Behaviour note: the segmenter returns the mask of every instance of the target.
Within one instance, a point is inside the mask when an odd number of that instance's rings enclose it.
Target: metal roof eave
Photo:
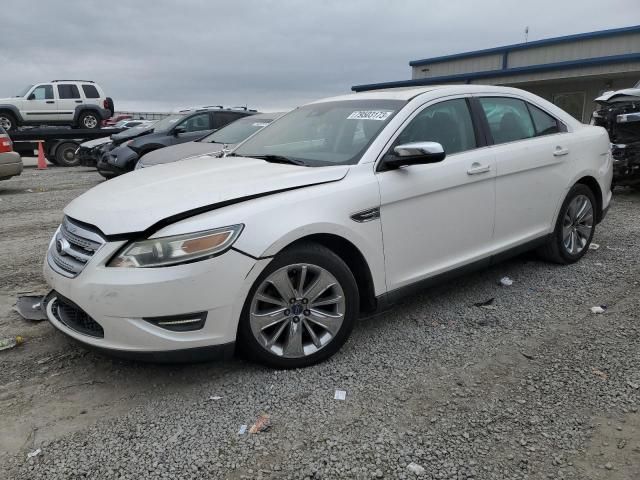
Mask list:
[[[574,41],[593,39],[625,34],[640,32],[640,25],[590,32],[570,35],[545,39],[523,43],[514,44],[498,47],[460,53],[429,58],[410,61],[409,64],[411,67],[444,62],[451,60],[475,57],[493,54],[498,54],[506,52],[562,43]]]
[[[357,92],[387,88],[391,88],[413,86],[421,86],[460,81],[467,82],[477,79],[515,75],[527,73],[534,73],[572,68],[582,68],[596,65],[600,65],[630,61],[640,61],[640,53],[633,53],[631,54],[625,54],[591,58],[587,59],[565,61],[553,63],[484,71],[408,80],[378,83],[376,84],[367,84],[352,86],[352,90]]]

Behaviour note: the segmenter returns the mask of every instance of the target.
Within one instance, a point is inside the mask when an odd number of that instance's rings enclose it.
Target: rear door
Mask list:
[[[54,94],[54,90],[52,84],[40,84],[35,86],[27,96],[27,100],[23,102],[24,107],[22,111],[24,119],[28,122],[32,122],[36,123],[40,122],[45,123],[52,121],[58,120],[57,101]]]
[[[571,137],[562,123],[542,109],[520,98],[499,96],[480,96],[475,104],[479,111],[479,116],[485,118],[491,149],[495,153],[497,171],[496,186],[496,204],[495,239],[497,250],[524,243],[548,233],[553,227],[555,212],[565,193],[567,173],[572,157],[570,141]]]
[[[213,119],[213,129],[217,130],[236,120],[245,116],[247,116],[243,114],[238,112],[214,112],[210,112]]]
[[[59,120],[69,121],[73,120],[76,107],[83,103],[77,84],[57,84],[58,102],[58,112]]]

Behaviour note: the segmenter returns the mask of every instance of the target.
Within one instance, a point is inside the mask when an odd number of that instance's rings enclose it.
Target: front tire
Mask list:
[[[239,346],[250,357],[256,361],[277,368],[299,368],[315,364],[325,360],[337,352],[347,340],[353,328],[358,312],[359,298],[358,289],[352,273],[342,259],[326,247],[311,242],[289,248],[278,254],[256,280],[245,302],[240,321],[238,334]]]
[[[560,264],[569,264],[577,262],[587,252],[595,231],[596,219],[596,201],[592,190],[583,184],[576,184],[570,190],[560,210],[554,231],[549,242],[538,250],[541,257],[549,261]]]

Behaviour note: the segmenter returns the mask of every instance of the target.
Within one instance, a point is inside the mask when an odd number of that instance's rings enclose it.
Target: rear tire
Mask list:
[[[57,146],[55,153],[55,164],[65,167],[73,167],[79,165],[79,159],[76,157],[75,152],[78,147],[77,143],[69,142],[64,142]]]
[[[596,208],[597,204],[592,190],[584,184],[576,184],[571,189],[565,199],[559,213],[554,231],[549,242],[538,249],[538,253],[543,259],[560,264],[568,264],[575,263],[586,254],[594,234],[596,222]]]
[[[78,120],[78,124],[79,128],[92,129],[99,129],[101,120],[98,115],[98,114],[92,111],[90,111],[81,113]]]
[[[4,129],[4,130],[8,132],[13,131],[18,127],[16,119],[11,113],[7,112],[0,112],[0,127]]]
[[[309,366],[325,360],[337,352],[348,339],[358,314],[359,299],[358,288],[352,273],[342,259],[326,247],[313,243],[306,243],[289,248],[279,253],[258,277],[248,295],[242,311],[238,332],[238,345],[243,352],[257,362],[278,368],[297,368]]]

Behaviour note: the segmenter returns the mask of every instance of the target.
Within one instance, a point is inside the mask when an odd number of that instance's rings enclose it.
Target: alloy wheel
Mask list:
[[[255,338],[264,349],[277,356],[287,358],[299,358],[311,355],[328,345],[336,336],[340,330],[345,318],[345,295],[342,287],[334,276],[327,270],[316,265],[300,263],[283,267],[273,272],[263,280],[255,292],[250,306],[250,327]]]
[[[565,214],[563,221],[563,245],[566,251],[572,255],[577,255],[586,247],[591,237],[593,226],[593,207],[590,199],[585,195],[577,195],[570,203]]]
[[[12,123],[10,119],[4,116],[0,116],[0,127],[7,131],[11,130],[12,126]]]
[[[89,116],[85,116],[83,122],[85,127],[91,129],[95,128],[97,126],[98,122],[96,117],[91,115],[87,115]]]

